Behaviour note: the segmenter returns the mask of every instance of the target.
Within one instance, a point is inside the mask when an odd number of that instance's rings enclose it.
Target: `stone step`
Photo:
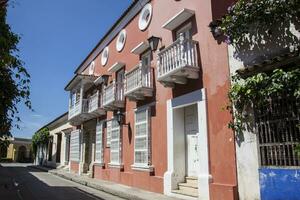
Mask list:
[[[191,196],[194,194],[196,194],[196,196],[198,192],[198,188],[191,187],[184,185],[179,185],[179,190],[182,191],[183,191],[189,194],[193,194]]]
[[[198,197],[198,190],[194,189],[196,190],[194,191],[193,192],[182,189],[178,189],[180,190],[172,190],[172,193],[174,193],[187,196],[194,197]]]
[[[198,185],[198,181],[197,177],[186,177],[186,183],[193,185]]]
[[[183,187],[188,187],[198,189],[198,184],[190,183],[191,182],[187,183],[181,183],[177,184],[179,185],[180,188],[180,186]]]

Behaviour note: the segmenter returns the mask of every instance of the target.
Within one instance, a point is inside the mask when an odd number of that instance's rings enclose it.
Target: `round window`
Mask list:
[[[109,48],[107,47],[106,46],[102,52],[101,61],[101,63],[103,66],[106,65],[106,64],[108,60],[109,52]]]
[[[145,5],[140,14],[139,19],[139,28],[140,30],[144,30],[149,26],[152,16],[152,5],[149,3]]]
[[[89,69],[89,75],[93,75],[94,74],[94,70],[95,66],[94,61],[90,64]]]
[[[124,48],[126,40],[126,31],[124,28],[119,34],[117,38],[116,45],[117,52],[118,50],[119,52],[122,51],[123,47]]]

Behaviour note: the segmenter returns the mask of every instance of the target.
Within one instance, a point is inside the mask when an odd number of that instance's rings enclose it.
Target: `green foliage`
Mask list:
[[[9,139],[7,137],[3,137],[1,138],[0,139],[0,150],[1,154],[0,157],[4,157],[3,154],[4,156],[5,152],[7,152],[7,148],[9,147],[10,143]]]
[[[262,30],[271,34],[269,27],[270,28],[277,24],[288,23],[299,23],[300,17],[300,0],[238,0],[234,5],[228,8],[228,12],[222,19],[220,23],[218,28],[222,31],[227,38],[227,43],[240,44],[248,41],[247,34],[251,33],[253,34],[258,33],[256,39],[261,39],[258,30]],[[251,39],[255,39],[253,36]]]
[[[14,121],[19,122],[17,103],[24,102],[27,107],[31,110],[31,103],[29,99],[30,92],[29,87],[30,81],[29,79],[30,77],[18,55],[18,51],[17,45],[20,39],[18,35],[12,32],[9,26],[6,22],[6,1],[1,1],[0,4],[0,137],[3,135],[11,135],[10,131]],[[18,127],[17,122],[16,125]]]
[[[35,133],[32,137],[32,147],[33,153],[35,156],[37,148],[40,145],[44,145],[48,144],[49,138],[49,129],[47,128],[43,128],[41,129]]]
[[[231,105],[226,108],[233,114],[234,118],[229,124],[229,128],[233,129],[237,134],[241,134],[251,122],[251,118],[249,116],[249,108],[253,108],[254,102],[256,106],[261,106],[268,103],[268,97],[284,94],[292,95],[299,100],[300,96],[300,68],[296,68],[288,71],[284,71],[283,69],[276,69],[270,73],[259,73],[253,76],[244,79],[240,76],[238,74],[232,77],[233,84],[230,89],[228,94],[231,104]]]

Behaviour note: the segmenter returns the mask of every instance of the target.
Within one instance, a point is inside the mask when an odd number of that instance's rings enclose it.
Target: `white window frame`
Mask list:
[[[95,146],[95,163],[102,164],[103,164],[103,121],[99,121],[98,123],[97,121],[96,129]],[[96,158],[98,158],[99,157],[99,153],[100,155],[100,160]],[[100,146],[100,147],[98,150],[98,146]]]
[[[122,163],[121,155],[122,151],[121,133],[121,127],[118,123],[116,119],[113,119],[107,122],[111,122],[111,128],[110,145],[110,161],[109,166],[112,167],[116,167],[120,168],[123,166]],[[112,155],[113,153],[117,153],[118,155],[118,159],[116,160],[112,160]],[[113,132],[115,131],[118,132],[118,136],[114,138],[113,136]],[[115,149],[113,144],[112,146],[112,143],[117,143],[116,147]]]
[[[151,120],[151,111],[150,107],[145,107],[147,108],[137,109],[135,112],[135,126],[134,145],[134,163],[132,166],[133,169],[140,170],[144,170],[151,171],[153,170],[153,166],[151,164]],[[147,158],[145,163],[140,163],[136,162],[136,152],[143,152],[141,151],[146,152]],[[142,149],[136,149],[136,139],[138,139],[139,138],[146,138],[146,147],[145,147]],[[146,134],[144,135],[137,136],[137,126],[142,124],[146,124]],[[140,112],[146,112],[146,120],[141,122],[137,122],[137,113],[139,113]]]

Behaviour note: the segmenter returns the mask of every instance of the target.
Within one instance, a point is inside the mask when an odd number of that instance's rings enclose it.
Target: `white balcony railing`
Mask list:
[[[135,68],[125,74],[125,81],[126,79],[125,88],[125,96],[133,92],[142,88],[151,88],[152,90],[152,78],[151,67],[149,66],[142,66],[142,65],[141,61]]]
[[[186,39],[182,36],[172,44],[158,53],[158,81],[171,81],[170,76],[185,76],[188,78],[198,78],[198,74],[189,74],[189,70],[188,72],[183,71],[186,69],[192,69],[193,72],[198,71],[199,66],[198,61],[197,42],[190,39]],[[191,77],[188,76],[191,75]]]
[[[108,86],[104,88],[103,93],[103,106],[114,106],[118,104],[119,105],[123,103],[124,101],[124,87],[123,89],[124,84],[120,82],[115,82],[115,81],[109,85]]]
[[[99,91],[98,91],[90,97],[89,98],[89,107],[88,111],[91,112],[95,111],[96,110],[101,107],[101,97]]]
[[[87,113],[88,111],[88,100],[86,99],[82,99],[77,102],[76,102],[74,106],[69,107],[69,119],[70,119],[78,115],[83,113]]]

